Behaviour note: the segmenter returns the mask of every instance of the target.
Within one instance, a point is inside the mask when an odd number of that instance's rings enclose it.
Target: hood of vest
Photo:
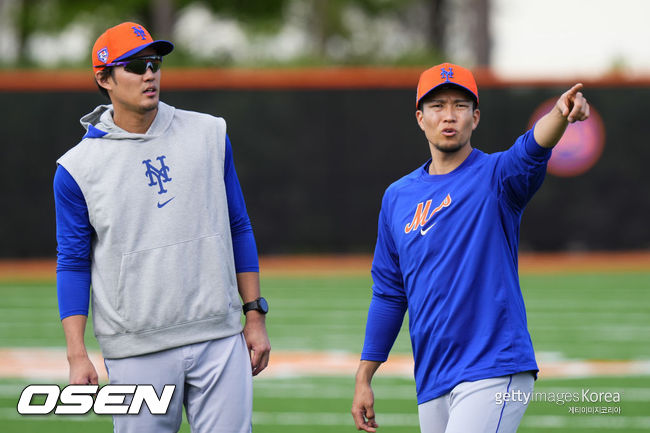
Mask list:
[[[147,141],[158,137],[164,134],[170,126],[174,115],[175,108],[159,101],[157,115],[147,132],[143,134],[139,133],[133,133],[126,131],[115,124],[113,117],[114,110],[112,104],[98,106],[92,112],[87,114],[80,119],[80,123],[87,131],[83,138],[123,139]]]

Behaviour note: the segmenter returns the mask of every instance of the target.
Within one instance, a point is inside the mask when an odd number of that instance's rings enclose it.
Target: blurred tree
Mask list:
[[[326,59],[328,46],[332,40],[348,38],[353,30],[346,28],[344,19],[347,11],[355,8],[370,17],[392,12],[399,13],[414,5],[422,5],[429,10],[429,48],[439,52],[444,51],[450,2],[455,0],[182,0],[123,0],[112,2],[101,0],[14,0],[14,9],[18,47],[19,64],[29,64],[28,40],[35,32],[58,33],[70,23],[81,20],[91,25],[94,33],[125,20],[139,21],[153,32],[156,38],[171,38],[177,11],[194,2],[200,1],[216,13],[232,17],[246,24],[249,28],[277,26],[282,23],[287,6],[294,1],[309,5],[308,23],[316,50],[316,55]],[[489,0],[475,0],[485,3]]]
[[[156,38],[167,38],[171,37],[176,10],[196,1],[197,0],[123,0],[112,2],[97,0],[17,0],[15,9],[19,64],[29,63],[27,48],[28,38],[37,31],[54,33],[81,16],[87,16],[97,31],[125,20],[132,20],[140,22],[152,31]],[[204,3],[216,12],[226,14],[245,21],[281,21],[284,6],[289,0],[205,0]]]
[[[446,15],[447,11],[448,0],[430,0],[429,5],[429,42],[434,49],[441,53],[445,51],[447,23]]]
[[[290,0],[203,0],[202,3],[207,4],[213,11],[235,17],[245,21],[254,21],[281,20],[284,8]],[[181,6],[195,2],[197,0],[179,0]]]
[[[27,63],[27,42],[30,35],[35,31],[38,26],[38,20],[36,15],[37,5],[38,2],[33,0],[22,0],[17,4],[16,11],[17,18],[15,21],[16,23],[18,63]]]
[[[17,0],[15,9],[18,59],[19,64],[29,64],[28,41],[31,35],[37,32],[54,33],[61,31],[65,26],[84,16],[92,26],[98,29],[106,27],[107,23],[112,24],[117,24],[121,17],[133,17],[127,19],[137,19],[141,17],[148,17],[148,4],[158,0],[122,0],[112,3],[95,0]]]
[[[23,0],[19,5],[16,13],[17,17],[16,21],[17,44],[18,62],[23,63],[26,59],[26,49],[25,49],[27,38],[33,25],[30,23],[32,14],[31,10],[32,2],[28,0]]]
[[[445,45],[449,54],[458,62],[471,66],[489,66],[491,49],[490,26],[490,18],[491,0],[447,0],[446,19],[448,23],[447,39]]]
[[[476,42],[475,50],[476,60],[477,64],[483,66],[490,66],[490,61],[491,43],[489,27],[489,16],[490,0],[473,0],[474,4],[473,5],[476,12],[476,25],[474,28],[475,33],[474,38]]]
[[[333,37],[337,36],[348,37],[348,32],[343,22],[344,14],[347,8],[356,7],[371,16],[376,16],[381,13],[392,12],[403,10],[408,6],[418,2],[418,0],[306,0],[312,3],[310,20],[310,24],[314,31],[314,35],[317,49],[320,56],[326,55],[328,41]],[[444,3],[447,0],[432,0],[436,2]]]
[[[174,19],[175,9],[174,0],[149,0],[149,9],[151,26],[151,30],[155,36],[153,37],[160,39],[167,39],[171,38]]]

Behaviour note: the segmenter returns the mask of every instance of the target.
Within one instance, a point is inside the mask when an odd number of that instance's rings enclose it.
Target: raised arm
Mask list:
[[[539,145],[545,148],[553,148],[559,141],[569,123],[586,120],[589,116],[589,106],[581,91],[583,87],[583,83],[578,83],[566,92],[562,94],[551,111],[545,115],[536,123],[534,131],[534,138]]]

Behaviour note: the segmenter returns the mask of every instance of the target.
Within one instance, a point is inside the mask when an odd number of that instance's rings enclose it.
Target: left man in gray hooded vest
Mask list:
[[[165,384],[177,385],[167,415],[151,415],[145,404],[139,415],[114,416],[115,432],[176,432],[180,427],[184,405],[193,432],[251,432],[252,378],[268,365],[270,347],[264,319],[269,307],[260,294],[258,257],[254,237],[233,163],[232,150],[223,118],[176,109],[159,101],[162,57],[174,49],[170,41],[154,41],[143,26],[128,21],[108,30],[97,39],[92,52],[94,74],[99,89],[112,103],[100,106],[80,120],[87,132],[80,142],[59,159],[54,181],[58,244],[57,289],[72,384],[97,384],[97,372],[88,355],[83,341],[92,284],[93,328],[104,357],[111,384],[153,384],[159,396]],[[247,318],[242,330],[242,310]]]

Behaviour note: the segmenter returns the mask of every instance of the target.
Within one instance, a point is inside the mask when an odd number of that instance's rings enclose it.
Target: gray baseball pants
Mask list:
[[[146,355],[119,359],[106,359],[105,362],[111,384],[153,384],[159,397],[165,384],[177,385],[166,415],[152,415],[144,404],[139,415],[114,415],[114,433],[160,433],[177,432],[181,426],[183,405],[193,433],[251,433],[252,405],[252,378],[250,358],[243,333],[230,337],[193,344]]]
[[[461,383],[450,392],[433,400],[418,405],[421,433],[514,433],[517,429],[532,395],[534,384],[534,375],[530,372],[517,373],[519,374]],[[509,398],[504,397],[507,392]]]

